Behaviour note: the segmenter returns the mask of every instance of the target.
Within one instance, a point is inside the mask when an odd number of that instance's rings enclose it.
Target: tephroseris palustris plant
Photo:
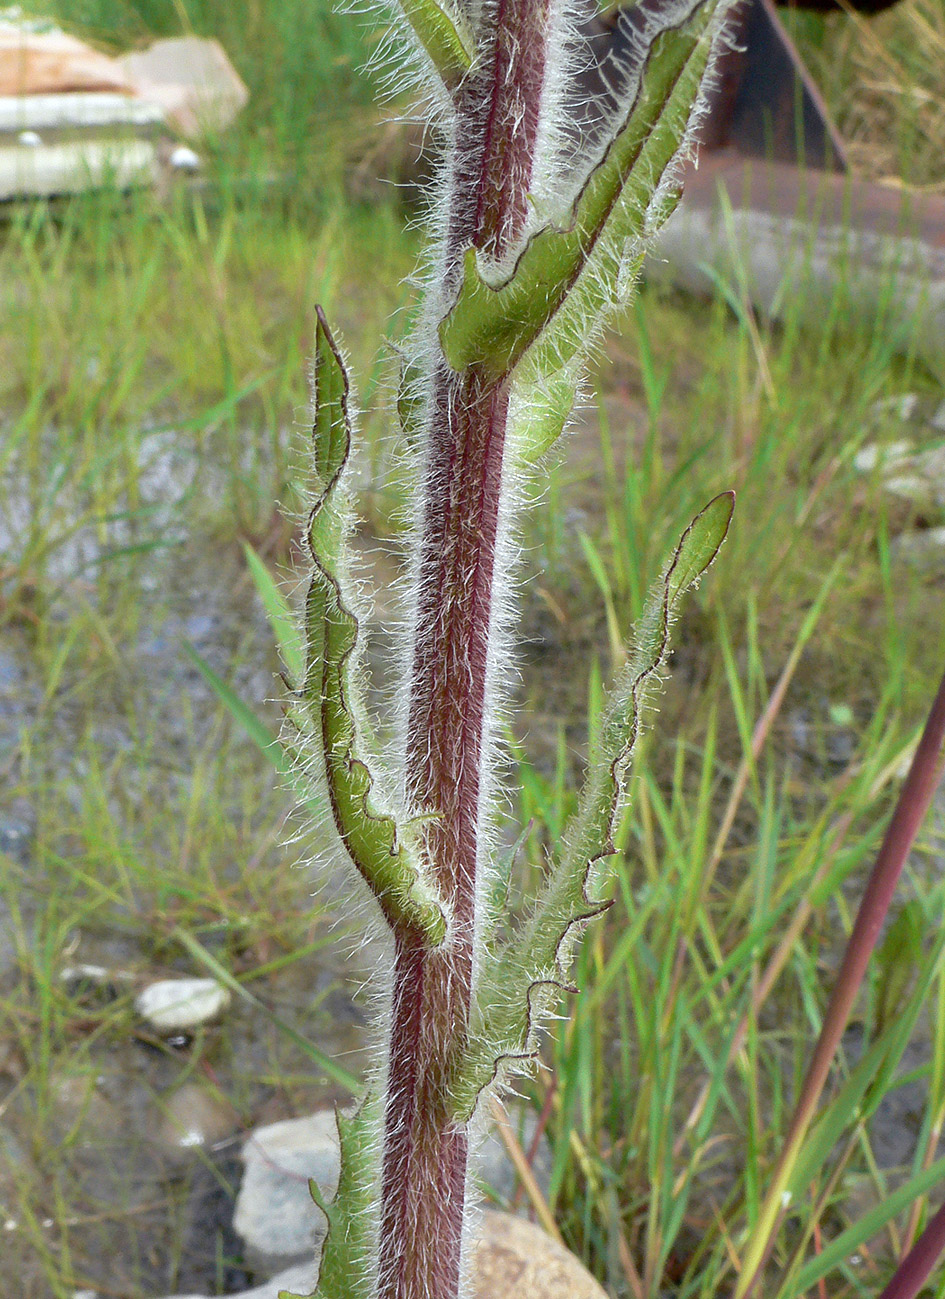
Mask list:
[[[315,422],[309,540],[314,566],[304,610],[305,669],[290,712],[293,724],[314,750],[338,835],[390,931],[391,951],[385,1053],[357,1115],[339,1120],[343,1165],[338,1193],[330,1206],[317,1293],[325,1299],[453,1299],[463,1291],[468,1232],[469,1148],[485,1096],[536,1055],[539,1015],[565,984],[571,949],[586,922],[601,911],[600,864],[608,857],[646,696],[660,677],[677,600],[709,566],[724,538],[733,507],[730,494],[714,499],[690,525],[656,586],[611,704],[577,812],[528,919],[504,947],[497,943],[496,847],[491,830],[496,747],[492,724],[507,654],[514,510],[523,485],[567,421],[586,358],[609,314],[627,299],[649,238],[671,210],[681,162],[690,151],[702,84],[718,49],[727,0],[642,0],[626,19],[631,36],[590,139],[576,141],[567,124],[577,101],[582,38],[576,10],[561,0],[492,0],[474,5],[405,0],[393,16],[415,56],[445,148],[431,217],[434,239],[422,312],[404,353],[398,412],[419,464],[412,563],[412,628],[401,695],[406,718],[398,780],[385,789],[363,727],[357,668],[358,625],[344,558],[351,513],[344,479],[352,447],[349,383],[338,347],[319,313],[315,363]]]

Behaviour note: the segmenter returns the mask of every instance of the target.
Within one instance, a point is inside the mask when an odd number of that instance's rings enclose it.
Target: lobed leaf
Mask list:
[[[539,1021],[552,998],[567,987],[567,976],[573,945],[587,923],[610,905],[596,894],[598,864],[614,852],[613,835],[624,801],[629,766],[642,721],[642,711],[660,676],[669,648],[669,635],[679,599],[700,578],[716,556],[726,536],[734,507],[734,494],[729,491],[712,500],[689,525],[663,575],[651,594],[636,648],[613,690],[598,746],[576,814],[564,837],[562,854],[523,929],[503,947],[485,952],[468,1050],[451,1083],[450,1099],[453,1115],[460,1120],[469,1119],[481,1094],[503,1070],[519,1066],[536,1055]]]
[[[437,3],[437,0],[399,0],[401,9],[417,40],[437,70],[447,90],[455,88],[471,67],[475,52],[475,41],[464,14],[453,5]]]
[[[337,494],[350,451],[347,374],[320,309],[316,337],[315,376],[316,409],[313,439],[313,457],[316,488],[308,526],[308,539],[314,566],[306,598],[303,619],[305,670],[297,698],[320,742],[329,797],[335,825],[351,859],[374,894],[388,923],[394,928],[412,930],[432,945],[441,942],[446,932],[446,917],[433,889],[417,840],[409,826],[400,827],[394,817],[376,807],[375,781],[364,755],[363,729],[359,723],[352,665],[359,629],[357,618],[345,603],[341,579],[347,521],[344,498]]]
[[[316,1290],[309,1296],[297,1296],[285,1291],[280,1292],[279,1299],[370,1299],[373,1292],[372,1262],[374,1247],[373,1209],[376,1190],[376,1136],[379,1106],[375,1095],[369,1093],[352,1116],[346,1116],[336,1110],[341,1163],[337,1191],[331,1202],[326,1202],[314,1182],[310,1183],[312,1198],[327,1218],[328,1228],[322,1249]]]
[[[579,376],[576,366],[565,366],[536,381],[515,384],[515,395],[521,406],[521,414],[514,406],[510,424],[510,437],[522,466],[535,465],[561,434],[573,409]]]

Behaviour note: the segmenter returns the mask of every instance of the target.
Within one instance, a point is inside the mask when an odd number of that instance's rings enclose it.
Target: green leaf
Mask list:
[[[282,1290],[279,1299],[370,1299],[373,1292],[373,1270],[377,1168],[377,1136],[380,1106],[377,1097],[369,1093],[353,1116],[345,1116],[336,1110],[341,1160],[338,1188],[332,1202],[326,1202],[315,1183],[310,1184],[313,1199],[328,1219],[328,1231],[322,1249],[318,1280],[313,1296],[298,1296]]]
[[[728,492],[712,500],[686,529],[665,571],[652,592],[634,650],[614,687],[576,815],[564,834],[561,859],[553,869],[530,917],[508,944],[484,953],[466,1057],[458,1066],[450,1087],[451,1112],[461,1121],[470,1118],[481,1095],[502,1071],[520,1068],[537,1053],[539,1022],[550,1004],[567,985],[573,947],[587,923],[610,905],[596,894],[600,863],[612,853],[616,824],[624,804],[629,764],[647,703],[669,652],[669,634],[680,596],[701,577],[716,556],[726,536],[734,507],[734,494]]]
[[[307,536],[314,565],[305,602],[303,626],[304,670],[293,716],[307,722],[322,751],[326,781],[334,823],[352,861],[369,886],[391,928],[409,930],[435,946],[446,934],[446,916],[433,888],[414,827],[403,825],[377,805],[376,783],[364,755],[366,726],[362,720],[354,673],[359,625],[344,596],[345,539],[349,524],[346,498],[340,484],[350,454],[349,385],[341,356],[319,308],[317,317],[313,449],[315,486]]]
[[[567,366],[525,384],[516,384],[516,396],[523,396],[521,414],[513,417],[510,428],[510,437],[522,465],[535,465],[561,434],[573,407],[578,380],[578,372],[575,366]],[[527,397],[519,391],[523,388],[527,388]]]
[[[471,66],[475,51],[475,42],[465,16],[458,8],[431,0],[399,0],[400,7],[414,34],[449,90],[457,86]]]
[[[928,1168],[913,1177],[894,1191],[888,1192],[883,1200],[834,1239],[822,1244],[821,1250],[795,1273],[790,1293],[798,1296],[807,1295],[819,1280],[845,1261],[866,1242],[874,1236],[894,1217],[908,1208],[919,1198],[945,1179],[945,1159],[939,1159]]]
[[[898,1013],[876,1040],[865,1051],[836,1094],[817,1119],[799,1153],[787,1186],[793,1200],[803,1196],[814,1177],[822,1170],[834,1146],[855,1121],[868,1119],[894,1085],[893,1076],[907,1047],[919,1015],[927,1005],[931,983],[938,973],[945,946],[945,934],[940,934],[929,957],[923,960],[921,976],[906,1005],[897,1008]]]
[[[295,683],[301,678],[304,662],[300,646],[297,622],[290,609],[280,589],[266,566],[257,553],[248,543],[244,543],[244,551],[252,578],[265,608],[269,622],[277,641],[284,663]]]
[[[565,227],[548,226],[532,237],[505,281],[491,284],[481,270],[475,250],[466,252],[461,288],[454,304],[440,326],[440,342],[449,365],[458,372],[475,363],[497,376],[507,376],[555,316],[569,295],[588,293],[583,306],[595,315],[600,306],[601,283],[575,287],[601,238],[620,245],[644,237],[657,186],[678,155],[711,53],[712,43],[707,34],[715,12],[715,3],[699,4],[686,25],[652,34],[635,100],[604,155],[577,197]],[[584,338],[573,341],[573,351],[579,350]],[[559,353],[559,366],[570,353]]]
[[[294,766],[278,739],[265,725],[231,687],[227,684],[189,643],[184,642],[183,648],[222,703],[260,749],[280,774],[291,779],[297,775]]]

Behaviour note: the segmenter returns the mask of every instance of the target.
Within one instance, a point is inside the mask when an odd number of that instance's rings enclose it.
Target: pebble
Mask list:
[[[178,145],[172,151],[169,159],[170,165],[173,169],[193,172],[199,170],[201,163],[200,156],[190,147],[183,145]]]
[[[151,984],[140,993],[135,1002],[136,1011],[159,1032],[165,1034],[189,1030],[217,1019],[231,1002],[231,993],[214,979],[164,979]]]
[[[231,1107],[225,1104],[196,1083],[185,1083],[163,1100],[161,1119],[155,1135],[161,1146],[167,1151],[186,1155],[197,1150],[213,1147],[232,1134],[239,1120]]]

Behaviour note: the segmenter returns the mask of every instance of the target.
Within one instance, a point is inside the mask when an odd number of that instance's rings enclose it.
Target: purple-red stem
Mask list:
[[[937,1210],[912,1248],[901,1262],[879,1299],[913,1299],[918,1294],[945,1248],[945,1204]]]
[[[889,909],[903,868],[917,833],[925,817],[941,775],[941,759],[945,734],[945,681],[943,677],[861,901],[811,1063],[802,1089],[793,1123],[785,1145],[790,1145],[794,1130],[808,1119],[818,1100]]]
[[[451,1120],[445,1100],[450,1074],[463,1051],[469,1018],[476,939],[475,910],[490,654],[489,650],[509,392],[507,382],[488,377],[475,367],[455,374],[441,356],[433,376],[406,751],[406,793],[415,811],[434,815],[425,839],[439,889],[450,907],[451,929],[445,945],[432,950],[411,936],[395,933],[395,959],[383,1152],[379,1299],[455,1299],[459,1289],[468,1145],[466,1130]],[[447,290],[458,282],[464,250],[470,246],[499,259],[521,235],[527,213],[545,72],[546,0],[500,0],[485,8],[478,69],[457,90],[455,139],[444,269]]]
[[[860,904],[814,1052],[782,1151],[772,1177],[772,1193],[781,1193],[805,1133],[811,1121],[890,906],[905,862],[941,777],[943,747],[945,743],[945,680],[943,676]],[[764,1252],[746,1287],[738,1292],[742,1299],[749,1299],[759,1280],[782,1213],[776,1218]]]

